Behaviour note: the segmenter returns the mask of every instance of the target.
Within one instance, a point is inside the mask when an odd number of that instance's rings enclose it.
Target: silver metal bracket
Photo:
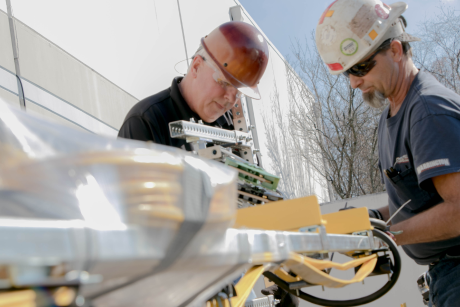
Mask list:
[[[171,138],[186,139],[192,137],[198,138],[202,138],[210,140],[216,144],[221,144],[236,143],[241,142],[241,146],[252,146],[252,134],[240,131],[232,131],[195,123],[186,121],[177,121],[169,123],[170,131]]]

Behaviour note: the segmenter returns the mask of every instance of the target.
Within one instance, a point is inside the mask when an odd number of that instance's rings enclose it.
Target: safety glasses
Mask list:
[[[376,64],[376,62],[373,58],[380,52],[389,49],[392,39],[389,39],[382,43],[382,44],[367,61],[362,62],[354,65],[346,71],[342,73],[348,78],[350,74],[358,77],[362,77],[366,75]]]
[[[207,58],[203,56],[202,57],[204,61],[208,66],[214,70],[213,77],[214,80],[226,91],[229,89],[236,89],[237,91],[235,99],[237,100],[241,98],[242,93],[230,83],[225,79],[225,77],[221,71]]]

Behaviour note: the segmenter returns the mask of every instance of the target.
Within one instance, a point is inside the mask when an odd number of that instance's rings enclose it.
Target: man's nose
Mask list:
[[[349,75],[350,83],[351,87],[355,89],[359,87],[363,82],[362,78],[360,77],[355,76],[351,74]]]
[[[238,98],[238,91],[235,87],[231,86],[228,86],[226,92],[227,99],[232,106],[237,102]]]

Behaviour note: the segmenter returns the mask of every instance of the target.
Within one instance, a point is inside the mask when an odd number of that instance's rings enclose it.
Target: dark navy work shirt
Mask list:
[[[174,121],[183,120],[189,121],[192,117],[197,123],[200,118],[196,113],[192,111],[183,97],[179,89],[178,83],[182,81],[183,77],[176,77],[172,82],[171,87],[140,101],[129,111],[119,132],[118,137],[146,141],[152,141],[156,143],[188,150],[192,150],[190,146],[185,140],[179,139],[171,138],[169,128],[169,123]],[[206,124],[230,130],[234,130],[231,118],[227,119],[223,116],[212,123]]]
[[[434,187],[431,178],[441,175],[460,171],[460,96],[443,86],[429,73],[420,71],[416,76],[400,109],[395,116],[388,118],[389,106],[385,109],[380,119],[378,132],[379,148],[379,166],[389,197],[389,207],[391,215],[404,203],[411,198],[410,203],[395,216],[392,222],[397,223],[410,218],[438,204],[443,201]],[[447,240],[402,246],[405,252],[419,264],[426,265],[438,259],[448,248],[460,245],[460,237]],[[384,171],[393,168],[400,174],[391,181]],[[441,224],[443,220],[434,222]]]

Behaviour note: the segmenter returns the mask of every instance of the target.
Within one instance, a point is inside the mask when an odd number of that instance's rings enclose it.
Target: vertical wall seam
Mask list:
[[[177,0],[178,11],[179,13],[180,20],[182,33],[184,46],[187,63],[188,68],[189,66],[189,59],[186,44],[185,34],[184,33],[183,22],[182,20],[180,7],[179,0]]]
[[[11,4],[10,0],[6,0],[8,14],[9,26],[10,33],[14,59],[16,80],[17,81],[18,91],[19,102],[21,107],[25,112],[26,109],[24,95],[21,78],[19,62],[19,56],[17,48],[16,32],[13,19],[12,12]]]

